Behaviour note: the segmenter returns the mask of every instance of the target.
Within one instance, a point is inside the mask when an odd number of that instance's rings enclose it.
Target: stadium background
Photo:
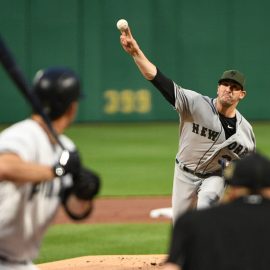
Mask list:
[[[249,120],[268,120],[270,115],[268,82],[269,62],[267,55],[270,45],[270,38],[265,32],[270,20],[268,14],[270,4],[267,0],[257,2],[238,0],[217,1],[155,0],[116,0],[0,0],[0,30],[30,80],[38,69],[54,65],[66,65],[77,71],[82,79],[85,96],[77,120],[81,122],[98,121],[138,121],[161,120],[176,120],[177,116],[148,82],[143,79],[128,56],[123,51],[119,44],[119,33],[116,27],[117,20],[121,18],[127,19],[137,40],[148,57],[168,76],[186,88],[197,90],[206,95],[213,96],[215,92],[217,81],[224,69],[238,68],[247,76],[248,100],[240,105],[240,109]],[[29,107],[22,99],[1,68],[0,73],[1,84],[0,101],[0,121],[6,123],[19,120],[29,113]],[[5,113],[11,109],[13,113]]]

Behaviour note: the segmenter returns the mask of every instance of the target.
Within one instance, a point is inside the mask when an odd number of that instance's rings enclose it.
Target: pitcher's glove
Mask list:
[[[92,200],[98,193],[99,192],[101,183],[100,182],[100,178],[97,174],[90,170],[82,167],[79,174],[75,175],[73,175],[73,192],[76,196],[78,198],[82,200]]]

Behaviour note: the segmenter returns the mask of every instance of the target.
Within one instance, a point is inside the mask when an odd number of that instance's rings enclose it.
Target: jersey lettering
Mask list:
[[[199,132],[199,124],[197,124],[193,123],[193,128],[192,132],[198,134]]]
[[[47,183],[42,183],[34,184],[32,185],[32,189],[29,196],[29,200],[32,200],[35,194],[40,193],[44,194],[45,197],[52,197],[53,195],[53,182],[45,182]]]
[[[228,147],[229,150],[233,150],[237,145],[237,144],[238,143],[235,142],[231,143]]]
[[[240,144],[236,143],[238,142],[235,142],[231,143],[229,146],[228,144],[228,149],[232,151],[236,154],[241,158],[243,158],[248,152],[248,148],[245,147]]]
[[[244,150],[239,156],[241,158],[245,157],[248,153],[249,152],[247,146]]]
[[[207,128],[203,127],[202,126],[201,133],[200,135],[206,137],[206,134]]]
[[[198,124],[193,123],[192,132],[201,135],[199,136],[207,137],[205,136],[209,137],[207,138],[213,141],[215,141],[219,133],[210,129],[209,129],[205,127],[202,127],[200,130],[200,125]],[[208,136],[207,134],[207,130],[208,132]]]
[[[31,199],[35,196],[34,195],[38,193],[40,189],[40,184],[33,184],[32,187],[32,189],[29,196],[28,200],[33,200]]]
[[[208,138],[211,139],[213,140],[211,141],[215,141],[217,136],[218,136],[219,133],[215,131],[211,130],[209,130],[209,134]]]
[[[241,145],[239,145],[234,151],[235,153],[239,155],[239,154],[244,147]]]

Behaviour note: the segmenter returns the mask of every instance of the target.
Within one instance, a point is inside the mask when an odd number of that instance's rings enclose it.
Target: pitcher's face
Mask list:
[[[233,105],[237,105],[239,101],[245,97],[246,93],[241,87],[241,86],[236,83],[224,81],[223,81],[219,84],[217,93],[218,95],[218,99],[221,105],[228,107]]]

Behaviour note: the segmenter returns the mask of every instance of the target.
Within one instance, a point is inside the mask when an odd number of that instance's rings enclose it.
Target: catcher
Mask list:
[[[73,142],[63,133],[75,118],[78,106],[78,100],[81,94],[79,79],[71,69],[56,67],[40,71],[36,74],[33,84],[33,90],[41,102],[45,112],[51,120],[54,128],[59,135],[60,140],[67,150],[63,151],[50,134],[41,117],[34,112],[29,118],[14,124],[3,131],[0,135],[0,270],[32,270],[37,268],[32,262],[38,255],[43,235],[56,214],[59,206],[63,205],[68,215],[72,218],[78,220],[85,218],[90,214],[93,208],[93,200],[100,188],[100,181],[99,176],[83,166],[78,152]]]

